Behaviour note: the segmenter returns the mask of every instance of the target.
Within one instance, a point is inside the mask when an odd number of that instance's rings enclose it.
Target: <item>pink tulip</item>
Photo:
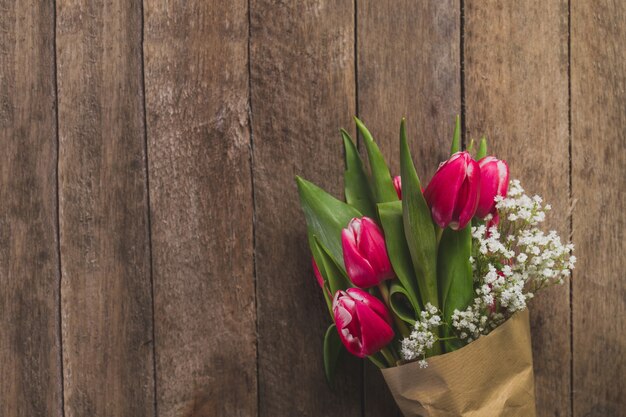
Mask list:
[[[393,179],[393,184],[399,199],[401,200],[402,198],[402,192],[401,177],[399,176],[395,176]]]
[[[385,305],[377,298],[358,288],[351,288],[344,291],[337,291],[334,298],[332,307],[336,326],[341,340],[349,352],[360,358],[374,354],[392,341],[394,337],[394,332],[392,328],[392,319]]]
[[[433,219],[438,226],[442,228],[449,226],[454,230],[462,229],[469,223],[476,211],[479,197],[481,172],[478,164],[467,151],[454,153],[446,162],[442,163],[424,192],[424,196],[430,206]]]
[[[505,197],[507,193],[509,180],[509,168],[505,161],[499,160],[492,156],[488,156],[478,161],[481,173],[480,176],[481,181],[480,186],[480,195],[478,205],[476,212],[476,217],[483,218],[489,214],[496,216],[497,212],[494,200],[496,196],[501,196]]]
[[[373,220],[367,217],[353,218],[348,225],[342,232],[342,244],[344,261],[347,273],[351,281],[356,285],[363,288],[369,288],[378,285],[384,280],[393,278],[394,274],[388,256],[383,235],[381,230]]]
[[[312,259],[312,263],[314,274],[320,287],[323,288],[324,286],[324,279],[321,274],[317,265],[314,258],[310,258]]]

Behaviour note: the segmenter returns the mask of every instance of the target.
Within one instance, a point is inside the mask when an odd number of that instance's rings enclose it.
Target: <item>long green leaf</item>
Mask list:
[[[423,306],[429,303],[436,307],[439,305],[438,300],[436,264],[437,254],[437,244],[434,225],[431,216],[431,212],[421,191],[421,185],[411,157],[407,141],[405,120],[403,119],[401,124],[400,143],[401,173],[403,189],[402,194],[403,222],[406,241],[410,252],[420,294]]]
[[[324,365],[325,373],[328,383],[332,388],[334,385],[334,379],[337,363],[341,352],[342,344],[335,324],[333,323],[328,328],[325,334],[324,340],[323,351]]]
[[[451,147],[450,153],[451,155],[461,150],[460,141],[460,132],[461,130],[460,117],[461,116],[457,115],[455,121],[455,125]]]
[[[473,302],[474,294],[472,270],[470,262],[471,250],[471,226],[469,225],[458,231],[447,228],[443,233],[439,246],[438,273],[441,295],[441,303],[445,321],[451,323],[451,317],[455,310],[463,311]],[[447,352],[459,348],[462,344],[448,340],[445,345]]]
[[[314,238],[320,259],[322,265],[326,274],[325,277],[328,283],[330,291],[333,296],[337,291],[346,289],[352,287],[352,286],[345,272],[335,262],[328,251],[316,236]]]
[[[363,163],[352,139],[346,131],[342,129],[341,133],[343,140],[345,151],[345,161],[344,184],[346,202],[357,209],[364,215],[374,219],[377,218],[374,201],[367,176],[364,169]]]
[[[485,136],[483,136],[480,141],[480,143],[478,151],[476,156],[476,160],[479,160],[487,156],[487,141]]]
[[[380,150],[374,140],[371,134],[365,126],[359,119],[355,117],[355,121],[358,129],[362,136],[366,149],[371,170],[372,188],[374,197],[377,203],[387,202],[399,200],[393,184],[389,169]]]
[[[303,179],[300,177],[296,177],[302,209],[303,209],[308,227],[313,235],[317,237],[324,247],[328,249],[329,254],[340,268],[345,270],[341,240],[341,230],[346,227],[351,219],[355,217],[362,217],[359,211],[334,197],[312,183]]]
[[[385,237],[386,246],[392,266],[400,282],[407,293],[408,298],[415,311],[421,311],[419,292],[412,264],[410,253],[405,236],[403,220],[402,201],[393,201],[395,202],[382,203],[378,204],[378,210]]]
[[[400,282],[396,281],[391,284],[389,293],[390,295],[390,307],[398,318],[412,326],[415,324],[418,313],[420,310],[418,306],[417,309],[410,299],[411,295]]]

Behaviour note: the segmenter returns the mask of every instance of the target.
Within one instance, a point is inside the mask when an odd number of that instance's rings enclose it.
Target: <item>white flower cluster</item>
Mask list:
[[[463,311],[456,310],[452,316],[449,325],[459,340],[469,343],[482,335],[487,334],[516,312],[524,309],[528,300],[538,291],[555,284],[562,284],[565,277],[569,276],[577,259],[571,255],[574,248],[573,244],[563,244],[555,231],[545,232],[539,229],[551,207],[543,204],[541,197],[526,195],[518,180],[511,180],[507,197],[495,197],[499,218],[499,223],[488,216],[483,224],[472,227],[472,254],[471,259],[476,297],[473,303]],[[436,340],[430,325],[421,320],[416,323],[414,333],[402,342],[402,354],[407,361],[424,356],[426,345],[420,341],[425,340],[426,333],[434,336],[429,340]]]
[[[413,330],[408,338],[402,339],[401,351],[402,355],[405,360],[414,360],[418,358],[423,358],[420,362],[421,367],[427,367],[425,359],[426,351],[432,348],[438,338],[433,329],[437,329],[442,323],[440,312],[437,308],[428,303],[423,311],[420,312],[420,318],[415,324]]]

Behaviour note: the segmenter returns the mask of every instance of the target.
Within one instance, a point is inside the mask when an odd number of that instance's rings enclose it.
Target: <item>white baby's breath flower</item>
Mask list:
[[[525,309],[528,301],[534,297],[535,292],[548,286],[563,283],[563,279],[570,276],[576,262],[576,257],[572,255],[574,244],[563,244],[556,231],[543,232],[538,226],[545,221],[545,212],[551,209],[550,204],[543,205],[542,197],[526,195],[518,180],[511,180],[507,197],[497,196],[495,200],[500,219],[500,225],[487,228],[484,223],[471,227],[472,243],[472,253],[470,259],[476,296],[471,304],[463,311],[455,310],[446,323],[440,311],[429,303],[418,315],[418,319],[409,337],[403,340],[401,352],[405,360],[420,360],[420,366],[425,365],[426,351],[434,346],[442,333],[437,329],[443,326],[460,341],[466,344],[490,332],[516,312]],[[490,214],[484,221],[491,221]]]

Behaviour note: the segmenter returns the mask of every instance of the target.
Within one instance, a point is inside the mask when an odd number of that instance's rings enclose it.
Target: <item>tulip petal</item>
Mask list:
[[[447,161],[441,165],[424,191],[424,196],[431,210],[433,219],[439,227],[445,228],[452,220],[458,194],[465,178],[466,162],[462,152],[455,154]]]
[[[344,229],[342,232],[342,243],[344,263],[346,267],[346,271],[351,281],[356,285],[363,288],[367,288],[378,285],[379,281],[374,270],[368,261],[359,252],[357,248],[354,233],[348,229]]]
[[[379,299],[365,291],[358,288],[349,288],[346,292],[355,300],[357,304],[360,303],[365,305],[370,308],[374,311],[384,320],[390,325],[392,325],[392,318],[387,308],[383,302]]]
[[[489,214],[493,214],[495,210],[495,196],[507,196],[509,172],[506,162],[499,160],[492,156],[487,156],[479,161],[481,176],[480,196],[476,213],[476,217],[483,218]]]
[[[361,223],[361,231],[360,238],[357,243],[358,248],[363,257],[366,258],[380,281],[391,278],[394,276],[389,259],[382,231],[374,221],[364,216]]]
[[[361,326],[361,357],[369,356],[384,347],[393,340],[394,333],[390,325],[373,310],[362,303],[357,303],[355,307],[356,315]]]
[[[453,230],[463,229],[471,220],[475,213],[477,208],[481,182],[480,181],[480,169],[478,163],[472,159],[469,159],[466,171],[466,177],[462,189],[462,193],[459,194],[459,203],[464,203],[458,214],[458,223]]]

